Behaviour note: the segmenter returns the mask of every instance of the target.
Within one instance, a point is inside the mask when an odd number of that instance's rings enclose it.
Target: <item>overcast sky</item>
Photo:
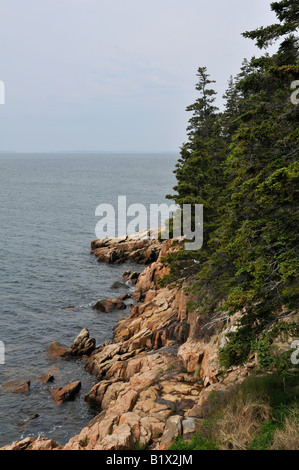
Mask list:
[[[31,0],[0,0],[0,78],[6,85],[6,104],[0,106],[0,150],[35,152],[68,151],[177,151],[185,140],[188,115],[184,109],[196,99],[195,87],[197,67],[206,65],[212,78],[217,81],[215,86],[221,98],[231,74],[237,74],[243,59],[259,53],[252,41],[242,37],[241,32],[272,23],[275,17],[270,10],[270,0]]]

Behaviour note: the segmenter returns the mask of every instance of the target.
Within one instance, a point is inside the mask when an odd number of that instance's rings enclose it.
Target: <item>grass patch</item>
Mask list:
[[[198,433],[194,434],[188,442],[179,437],[170,449],[172,450],[299,450],[299,375],[297,371],[286,375],[275,373],[259,375],[255,374],[248,378],[243,383],[234,385],[229,390],[212,392],[202,408],[202,416],[203,420]]]
[[[206,439],[202,438],[200,434],[195,434],[190,442],[182,440],[182,435],[178,437],[175,442],[170,448],[170,450],[176,450],[174,451],[181,450],[218,450],[218,445],[213,442]]]
[[[272,443],[271,449],[276,450],[299,450],[299,406],[297,405],[290,409],[289,409],[282,426],[277,429],[274,434],[273,445]]]
[[[88,436],[85,436],[79,443],[81,447],[85,448],[86,447],[87,447],[89,440]]]

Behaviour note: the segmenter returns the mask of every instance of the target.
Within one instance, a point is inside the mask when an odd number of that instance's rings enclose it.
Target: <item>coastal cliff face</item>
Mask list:
[[[144,448],[164,450],[170,446],[178,435],[188,437],[197,430],[201,420],[201,407],[211,391],[225,388],[229,384],[242,380],[255,365],[255,361],[242,368],[231,369],[224,378],[219,372],[219,348],[225,341],[225,333],[233,329],[238,316],[223,320],[221,314],[209,321],[198,316],[197,312],[188,312],[187,305],[189,298],[185,292],[189,282],[184,278],[174,286],[160,287],[159,280],[169,271],[161,260],[173,250],[177,250],[180,242],[174,244],[171,239],[161,243],[156,240],[101,240],[93,242],[92,251],[100,261],[119,262],[129,259],[148,265],[138,278],[133,298],[134,302],[130,316],[120,321],[115,327],[113,341],[102,345],[96,349],[86,358],[85,367],[90,373],[95,374],[99,381],[86,396],[85,400],[98,410],[98,415],[63,447],[50,440],[28,438],[3,449],[23,449],[27,450],[61,448],[68,450],[118,450]],[[76,347],[81,342],[76,339]],[[84,342],[87,337],[84,331]]]

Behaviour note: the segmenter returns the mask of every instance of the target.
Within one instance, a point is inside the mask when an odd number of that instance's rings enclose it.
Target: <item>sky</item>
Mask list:
[[[190,115],[184,109],[198,98],[195,90],[197,67],[206,66],[212,79],[216,80],[215,88],[218,93],[217,104],[222,106],[222,99],[229,77],[238,73],[243,59],[261,54],[252,41],[241,36],[241,32],[274,23],[275,17],[270,8],[270,0],[20,0],[0,0],[0,79],[5,85],[5,104],[0,104],[0,151],[35,152],[79,151],[140,152],[177,152],[186,138],[186,128]]]

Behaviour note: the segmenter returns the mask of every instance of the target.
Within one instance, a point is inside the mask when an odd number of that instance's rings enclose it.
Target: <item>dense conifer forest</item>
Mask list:
[[[287,316],[298,309],[299,289],[298,275],[299,267],[298,249],[299,113],[299,51],[298,47],[299,5],[297,0],[284,0],[270,4],[278,19],[276,24],[243,33],[243,37],[253,40],[263,54],[244,61],[238,75],[229,79],[224,109],[220,111],[215,105],[214,81],[204,66],[198,69],[196,89],[199,98],[186,109],[191,115],[187,132],[187,140],[182,146],[175,172],[177,183],[172,194],[168,196],[181,207],[185,204],[204,204],[204,243],[201,250],[189,252],[182,250],[166,259],[172,271],[163,280],[164,284],[171,283],[183,277],[190,278],[190,293],[194,296],[189,309],[197,309],[200,315],[209,315],[217,309],[229,315],[241,310],[247,313],[242,316],[240,328],[230,335],[228,344],[220,351],[223,368],[243,364],[251,353],[257,352],[261,368],[286,371],[290,364],[290,351],[279,356],[273,346],[273,340],[282,333],[298,339],[299,327],[296,322],[276,322],[283,315]],[[270,45],[276,45],[276,52],[270,55],[267,51]]]

